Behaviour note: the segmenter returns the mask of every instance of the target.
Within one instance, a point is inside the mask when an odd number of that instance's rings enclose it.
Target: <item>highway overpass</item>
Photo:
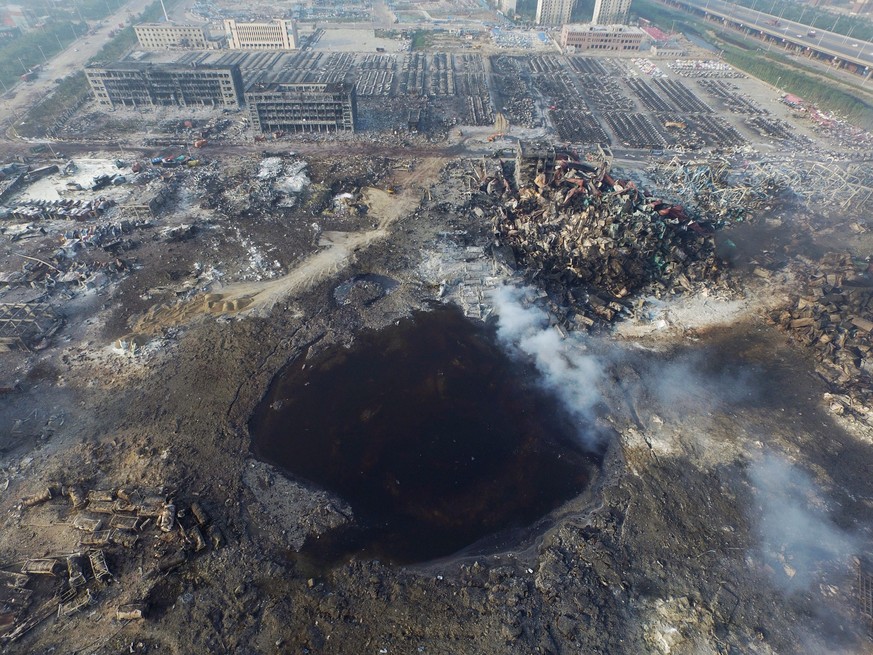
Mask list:
[[[765,39],[770,44],[776,43],[827,59],[868,79],[873,71],[873,43],[828,31],[816,29],[813,35],[810,26],[720,0],[665,0],[665,4],[692,12]],[[848,17],[842,16],[834,20],[852,20]]]

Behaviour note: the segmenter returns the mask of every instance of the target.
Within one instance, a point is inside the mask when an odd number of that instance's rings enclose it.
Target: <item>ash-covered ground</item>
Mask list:
[[[4,385],[0,528],[3,600],[4,653],[174,653],[709,653],[866,652],[870,615],[865,557],[870,539],[870,430],[867,422],[870,289],[864,220],[813,214],[781,188],[758,199],[742,223],[679,201],[675,189],[645,187],[646,172],[577,165],[553,177],[516,181],[511,161],[337,158],[281,155],[228,158],[219,165],[179,173],[166,207],[130,231],[78,247],[49,230],[3,246],[45,262],[24,268],[31,292],[43,284],[61,327],[0,359]],[[440,303],[457,307],[559,407],[583,451],[597,453],[596,470],[581,493],[560,499],[540,515],[450,554],[402,563],[337,543],[363,521],[352,498],[254,458],[249,422],[280,370],[322,361],[370,334]],[[436,373],[431,386],[437,398],[456,377]],[[500,488],[491,487],[486,502],[501,506]],[[71,269],[84,273],[75,284],[59,279]],[[43,566],[56,574],[14,575]],[[403,494],[400,476],[385,487]],[[109,572],[97,577],[100,552]],[[103,246],[129,238],[113,253]]]

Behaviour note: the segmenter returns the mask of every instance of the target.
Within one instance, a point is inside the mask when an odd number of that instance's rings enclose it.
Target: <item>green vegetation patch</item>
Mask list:
[[[429,48],[432,36],[430,31],[424,30],[417,30],[412,33],[411,50],[423,50]]]
[[[724,56],[725,61],[755,77],[814,103],[823,109],[834,112],[845,117],[854,124],[868,130],[873,130],[873,105],[859,97],[835,87],[830,81],[796,68],[784,58],[777,58],[762,57],[760,53],[751,53],[725,43]]]
[[[108,15],[116,12],[125,4],[126,0],[76,0],[72,3],[59,3],[55,0],[28,0],[26,8],[28,15],[33,17],[46,16],[57,16],[60,11],[64,12],[71,18],[95,21],[102,19]]]
[[[73,41],[87,32],[87,25],[79,23],[59,22],[47,26],[41,30],[22,34],[0,47],[0,83],[8,88],[15,84],[23,74],[42,64],[62,50],[67,48]]]
[[[81,104],[91,93],[85,74],[80,71],[62,80],[46,98],[31,109],[24,120],[15,127],[20,136],[30,138],[39,138],[49,133],[63,117]],[[89,63],[101,62],[106,63],[115,62],[125,55],[136,43],[135,33],[132,27],[126,27],[110,40]],[[142,22],[153,22],[163,15],[159,0],[155,0],[145,11],[141,17]],[[180,0],[165,0],[165,4],[169,7],[175,4]]]
[[[64,113],[73,110],[91,94],[84,72],[80,71],[62,80],[48,97],[30,110],[24,120],[15,127],[19,136],[30,138],[37,138],[44,137],[54,126]]]

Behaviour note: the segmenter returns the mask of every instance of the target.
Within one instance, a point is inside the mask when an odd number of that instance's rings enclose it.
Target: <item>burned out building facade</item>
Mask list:
[[[208,49],[211,45],[205,28],[198,25],[190,25],[163,23],[144,23],[134,26],[134,30],[141,48],[152,50],[171,49]]]
[[[307,84],[273,82],[253,85],[244,95],[252,125],[257,127],[263,132],[285,131],[290,132],[317,132],[354,131],[357,110],[354,86],[343,82]]]
[[[156,64],[140,62],[121,62],[113,65],[91,65],[86,68],[86,75],[98,104],[109,107],[178,106],[200,106],[234,108],[241,106],[243,85],[239,66],[214,66],[210,65],[190,66],[171,64]]]

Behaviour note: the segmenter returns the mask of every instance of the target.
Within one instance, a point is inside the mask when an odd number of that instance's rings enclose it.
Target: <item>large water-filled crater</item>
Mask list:
[[[383,329],[360,335],[352,349],[338,347],[291,362],[277,375],[249,422],[255,455],[295,476],[339,495],[354,509],[355,528],[307,546],[312,549],[331,549],[345,556],[360,554],[405,563],[430,560],[487,542],[491,547],[519,535],[564,502],[586,489],[597,469],[601,455],[585,450],[580,434],[587,429],[563,409],[560,402],[540,387],[535,369],[505,352],[489,327],[466,319],[459,311],[443,308],[417,314]]]

